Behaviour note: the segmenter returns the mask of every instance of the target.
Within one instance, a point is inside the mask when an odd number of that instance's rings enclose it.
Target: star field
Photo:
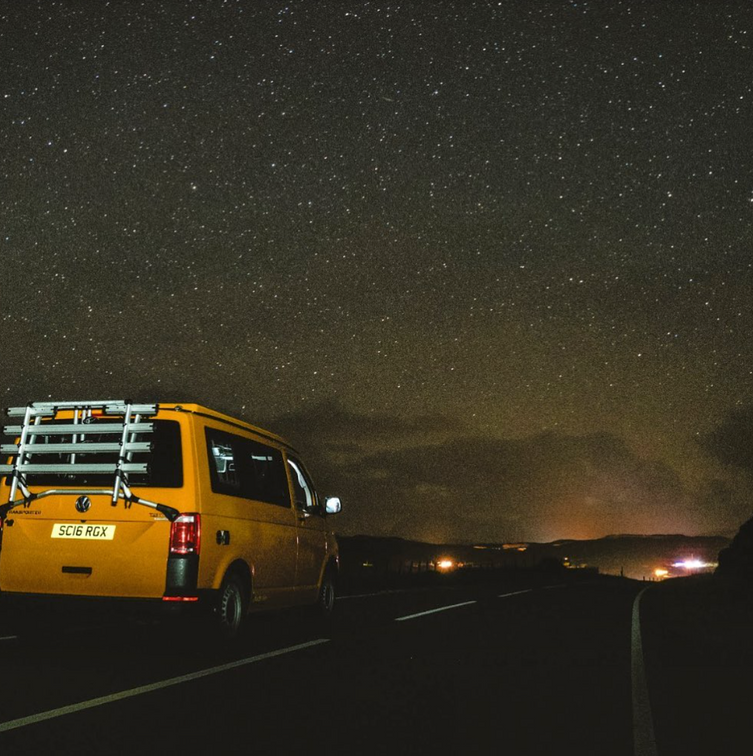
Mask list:
[[[8,2],[0,4],[0,239],[4,402],[111,395],[199,401],[287,433],[318,462],[312,473],[351,504],[337,523],[343,530],[462,540],[592,536],[623,530],[725,532],[750,515],[751,479],[743,466],[725,465],[704,440],[753,403],[753,184],[751,132],[753,10],[746,2],[689,3],[548,1],[314,2]],[[486,462],[472,474],[473,458],[436,489],[440,471],[473,447]],[[605,462],[599,446],[618,450]]]

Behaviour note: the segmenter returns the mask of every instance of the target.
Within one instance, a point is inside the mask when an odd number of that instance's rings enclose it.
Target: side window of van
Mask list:
[[[226,440],[208,437],[210,456],[210,469],[212,473],[212,489],[218,492],[236,494],[240,493],[240,486],[237,474],[233,445]],[[218,487],[215,489],[215,481]]]
[[[292,458],[288,458],[290,473],[293,484],[293,488],[295,504],[297,508],[310,511],[316,509],[317,505],[317,499],[315,491],[312,484],[300,462]]]
[[[212,490],[216,492],[287,507],[291,506],[282,454],[280,451],[247,438],[207,428],[206,434]]]

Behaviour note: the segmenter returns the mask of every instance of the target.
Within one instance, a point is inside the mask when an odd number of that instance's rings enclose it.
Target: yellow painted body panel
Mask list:
[[[44,516],[25,512],[11,515],[12,527],[5,527],[2,557],[0,561],[0,589],[9,592],[150,598],[162,597],[165,587],[166,556],[169,540],[170,524],[164,517],[159,520],[117,517],[114,509],[108,513],[109,500],[98,496],[86,518],[74,519],[73,498],[62,499],[60,504],[45,500]],[[113,540],[92,540],[52,538],[53,527],[58,523],[88,523],[115,525]],[[78,570],[90,569],[92,573],[73,572],[72,568]]]

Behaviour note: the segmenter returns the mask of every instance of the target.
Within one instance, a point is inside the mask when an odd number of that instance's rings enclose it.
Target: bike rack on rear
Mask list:
[[[22,505],[26,508],[35,500],[54,495],[105,495],[110,497],[112,507],[122,498],[127,509],[134,503],[157,510],[172,522],[180,513],[172,507],[140,498],[133,493],[128,482],[129,474],[148,473],[148,462],[133,462],[133,454],[152,452],[151,441],[136,441],[137,436],[152,433],[155,425],[147,420],[157,414],[158,404],[136,404],[123,400],[77,402],[33,402],[24,407],[13,407],[6,410],[8,417],[23,417],[23,425],[5,426],[4,434],[19,437],[18,443],[0,445],[0,453],[14,457],[11,464],[0,464],[0,475],[10,476],[10,490],[8,502],[0,505],[0,520],[14,507]],[[32,493],[27,484],[28,474],[74,475],[83,474],[113,474],[114,480],[112,489],[72,488],[54,488]],[[118,454],[116,462],[77,462],[79,455],[114,454]],[[58,412],[74,413],[72,422],[58,421]],[[86,436],[113,436],[113,441],[89,441]],[[38,461],[46,455],[57,455],[57,461]],[[60,456],[68,456],[68,462],[59,461]],[[94,422],[102,416],[108,422]],[[20,490],[21,498],[15,498]]]

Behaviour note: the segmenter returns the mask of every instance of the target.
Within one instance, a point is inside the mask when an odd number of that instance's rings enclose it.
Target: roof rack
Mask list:
[[[53,495],[109,495],[113,507],[123,498],[126,508],[135,503],[155,509],[172,521],[180,514],[176,509],[137,497],[128,486],[128,474],[148,473],[148,462],[132,462],[134,453],[149,453],[152,449],[151,441],[136,441],[137,436],[153,433],[154,423],[145,421],[157,414],[158,404],[137,404],[124,400],[99,401],[33,402],[24,407],[11,407],[6,410],[8,417],[23,417],[22,425],[9,425],[3,429],[5,434],[20,437],[17,443],[0,445],[0,453],[13,456],[12,464],[0,464],[0,475],[10,475],[10,490],[8,503],[0,505],[0,518],[4,517],[9,510],[22,504],[27,508],[34,500]],[[29,491],[26,479],[27,474],[75,475],[80,474],[113,474],[113,489],[51,489],[34,493]],[[117,454],[117,461],[81,462],[77,458],[81,455]],[[59,412],[73,413],[72,422],[58,421]],[[112,441],[93,441],[86,437],[94,435],[112,436]],[[98,417],[104,417],[108,422],[93,422]],[[49,455],[56,455],[56,461],[49,461]],[[61,463],[60,456],[67,456],[68,460]],[[15,498],[20,489],[22,498]]]

